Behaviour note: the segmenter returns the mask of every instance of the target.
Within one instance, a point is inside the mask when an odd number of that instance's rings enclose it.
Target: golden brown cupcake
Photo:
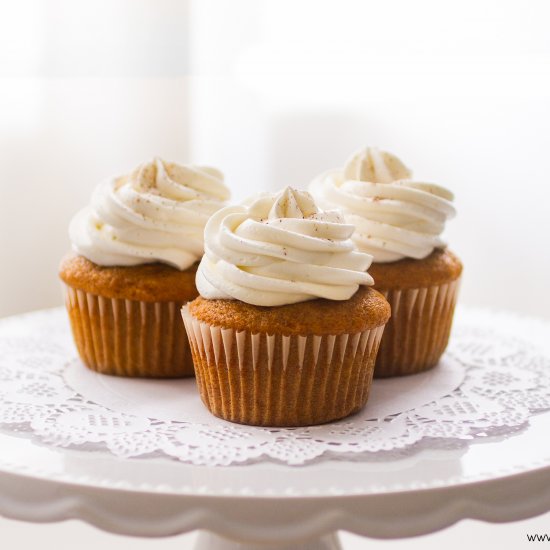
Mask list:
[[[96,372],[125,376],[158,377],[175,377],[192,376],[194,372],[187,338],[178,313],[182,305],[198,296],[195,284],[196,264],[182,271],[161,263],[148,264],[130,267],[106,267],[95,264],[82,256],[69,254],[61,262],[59,276],[66,285],[66,305],[76,346],[84,363]]]
[[[263,196],[249,206],[226,207],[212,216],[205,229],[206,252],[197,271],[197,285],[201,296],[183,308],[182,312],[191,347],[201,398],[212,413],[227,420],[240,423],[267,426],[298,426],[318,424],[342,418],[360,410],[367,401],[379,342],[390,313],[389,305],[382,295],[367,286],[373,283],[367,271],[372,258],[355,250],[350,239],[354,227],[344,223],[337,212],[320,212],[308,193],[288,188],[277,194]]]
[[[386,328],[376,363],[375,377],[384,377],[404,375],[425,371],[435,366],[446,348],[450,332],[462,268],[460,260],[448,250],[441,236],[446,220],[455,215],[452,193],[441,186],[412,179],[412,174],[398,158],[386,152],[368,148],[354,155],[342,170],[329,171],[312,182],[310,190],[322,208],[337,207],[343,210],[346,221],[357,226],[353,238],[358,249],[373,256],[373,263],[370,270],[375,282],[374,287],[385,295],[392,308],[392,317]]]
[[[376,288],[386,297],[392,308],[392,320],[386,327],[384,337],[381,343],[376,363],[375,376],[384,377],[415,373],[430,369],[436,365],[448,344],[462,267],[460,260],[448,249],[436,249],[429,256],[422,260],[404,259],[386,264],[373,264],[370,271],[375,281]]]
[[[156,159],[142,165],[129,175],[112,179],[99,186],[94,192],[91,205],[78,213],[71,222],[69,232],[74,253],[64,258],[61,264],[59,274],[66,287],[66,304],[76,345],[81,358],[90,369],[106,374],[142,377],[176,377],[191,376],[194,372],[187,338],[178,313],[182,305],[196,297],[198,293],[194,282],[197,266],[203,252],[203,230],[208,217],[223,205],[229,194],[218,171],[211,168],[178,165]]]

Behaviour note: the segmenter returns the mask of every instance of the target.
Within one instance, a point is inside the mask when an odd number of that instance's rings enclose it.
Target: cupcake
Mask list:
[[[70,224],[69,233],[73,251],[62,260],[59,275],[66,288],[66,305],[76,346],[83,363],[91,369],[104,374],[139,377],[181,377],[193,375],[193,366],[187,338],[179,313],[181,306],[198,295],[195,283],[196,268],[203,253],[203,231],[208,217],[226,204],[229,194],[221,173],[213,168],[180,165],[157,159],[141,165],[130,174],[107,180],[95,189],[90,205],[76,214]]]
[[[212,216],[205,227],[205,253],[197,272],[197,286],[200,296],[183,308],[182,313],[191,347],[201,399],[214,415],[233,422],[265,426],[298,426],[318,424],[340,419],[360,410],[366,403],[372,379],[375,358],[384,327],[390,315],[389,305],[382,295],[371,288],[372,280],[367,271],[372,259],[370,255],[356,251],[352,241],[353,226],[345,223],[337,211],[319,211],[309,193],[287,188],[277,194],[263,195],[245,205],[226,207]]]
[[[376,362],[375,377],[387,377],[411,374],[428,370],[437,364],[448,343],[462,268],[460,260],[448,249],[441,237],[446,221],[455,215],[452,192],[438,185],[412,179],[412,173],[398,158],[389,153],[372,148],[367,148],[354,155],[342,170],[329,171],[315,179],[310,186],[310,191],[322,208],[340,208],[347,222],[356,226],[353,240],[359,250],[373,256],[373,264],[370,269],[376,288],[388,299],[392,309],[392,317],[385,330]]]

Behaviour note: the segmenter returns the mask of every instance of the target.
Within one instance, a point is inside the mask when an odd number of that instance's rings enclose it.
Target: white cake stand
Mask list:
[[[122,459],[100,451],[65,449],[37,442],[30,436],[12,432],[0,434],[0,514],[10,518],[32,522],[51,522],[69,519],[80,519],[109,532],[134,536],[157,537],[174,535],[197,529],[203,530],[197,544],[200,549],[258,548],[273,545],[278,548],[333,549],[340,547],[335,532],[342,529],[373,538],[399,538],[432,533],[467,518],[495,522],[508,522],[527,518],[550,511],[550,413],[532,417],[527,429],[506,437],[490,437],[484,442],[458,448],[432,448],[392,461],[327,461],[303,466],[286,466],[268,462],[224,467],[202,467],[159,458]]]

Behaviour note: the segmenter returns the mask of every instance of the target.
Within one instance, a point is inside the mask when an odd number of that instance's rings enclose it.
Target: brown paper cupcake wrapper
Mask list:
[[[428,370],[436,365],[447,346],[461,278],[448,283],[431,287],[401,290],[379,290],[386,298],[391,306],[391,317],[385,329],[376,361],[374,377],[388,377],[412,374]]]
[[[216,416],[237,423],[266,426],[299,426],[319,424],[342,418],[360,410],[366,403],[372,380],[375,359],[384,326],[360,333],[322,336],[286,336],[278,334],[254,333],[209,325],[194,318],[185,305],[182,313],[192,352],[200,395],[207,408]]]
[[[192,376],[194,372],[188,340],[179,313],[182,304],[174,302],[149,302],[107,298],[65,285],[65,301],[76,346],[82,360],[90,369],[105,374],[133,377],[151,377],[166,378]]]

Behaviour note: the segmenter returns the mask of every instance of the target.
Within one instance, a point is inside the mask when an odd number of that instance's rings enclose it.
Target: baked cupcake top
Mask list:
[[[366,148],[353,155],[343,169],[329,171],[316,178],[310,185],[310,191],[321,208],[337,208],[342,209],[346,222],[357,226],[353,239],[359,250],[372,255],[375,263],[392,262],[405,258],[423,259],[436,249],[447,246],[441,237],[446,221],[454,216],[453,195],[450,191],[436,184],[412,179],[412,173],[395,155],[373,148]]]
[[[354,227],[346,223],[338,211],[320,211],[309,193],[288,187],[279,193],[261,195],[247,205],[225,207],[211,217],[205,227],[205,254],[198,268],[196,282],[200,295],[208,299],[236,299],[256,306],[279,306],[320,298],[335,300],[348,300],[361,285],[373,285],[373,280],[367,272],[372,260],[372,256],[356,251],[351,238]]]
[[[137,167],[132,173],[105,181],[94,190],[90,205],[78,212],[70,222],[69,233],[73,251],[100,266],[130,266],[158,262],[162,262],[183,271],[201,258],[204,250],[203,232],[206,222],[212,214],[225,205],[231,194],[224,183],[222,173],[211,167],[181,165],[156,158]]]

